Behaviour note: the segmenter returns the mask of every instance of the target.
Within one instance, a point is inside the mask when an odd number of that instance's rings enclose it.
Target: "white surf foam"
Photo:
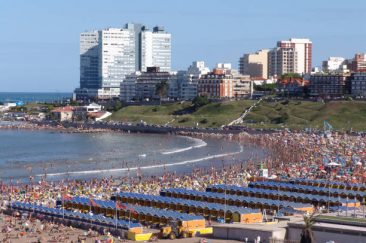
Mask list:
[[[160,168],[173,166],[189,164],[216,158],[219,158],[227,156],[231,156],[243,152],[243,146],[240,146],[240,150],[236,152],[226,153],[208,156],[206,157],[191,160],[187,160],[179,162],[174,163],[162,164],[145,166],[139,167],[127,168],[107,169],[97,170],[77,171],[68,172],[52,173],[47,174],[47,176],[60,176],[74,174],[92,174],[108,172],[129,171],[127,170],[133,171],[138,169],[139,168],[143,170],[144,169]],[[39,174],[41,175],[35,175],[39,177],[44,176],[44,174]]]
[[[171,150],[169,151],[161,152],[161,154],[166,155],[178,153],[190,150],[196,148],[204,147],[207,146],[207,143],[204,141],[200,139],[196,138],[188,137],[184,137],[190,140],[194,141],[194,145],[189,147]]]

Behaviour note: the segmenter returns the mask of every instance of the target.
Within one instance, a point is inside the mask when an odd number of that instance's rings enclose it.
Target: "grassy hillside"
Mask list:
[[[198,127],[217,127],[224,125],[240,116],[244,111],[247,108],[254,102],[250,100],[243,100],[241,101],[229,101],[217,103],[211,103],[191,113],[182,115],[176,115],[177,112],[187,109],[192,105],[190,102],[166,104],[159,106],[131,106],[125,107],[113,114],[110,119],[117,121],[131,122],[136,123],[142,120],[150,124],[157,124],[162,125],[169,122],[170,125],[181,126],[196,126],[198,122]]]
[[[349,130],[349,129],[366,131],[366,102],[362,101],[334,101],[326,103],[306,101],[280,101],[272,102],[264,101],[251,112],[245,119],[244,125],[259,128],[279,128],[283,127],[296,128],[303,128],[308,127],[321,129],[323,126],[323,121],[326,120],[336,129],[341,130]],[[192,106],[190,102],[178,103],[156,106],[131,106],[123,108],[112,115],[111,120],[122,121],[136,123],[142,120],[150,124],[158,124],[163,125],[167,123],[176,126],[196,126],[197,122],[199,127],[220,127],[239,117],[243,112],[247,108],[254,102],[250,100],[244,100],[240,101],[229,101],[218,103],[211,103],[191,113],[182,115],[175,114]]]
[[[322,128],[324,120],[328,121],[334,128],[340,130],[348,129],[361,130],[366,130],[366,102],[362,101],[334,101],[326,103],[306,101],[292,101],[288,102],[283,101],[279,102],[264,102],[253,110],[246,118],[245,121],[248,125],[255,127],[279,127],[302,128],[306,127],[317,128]]]

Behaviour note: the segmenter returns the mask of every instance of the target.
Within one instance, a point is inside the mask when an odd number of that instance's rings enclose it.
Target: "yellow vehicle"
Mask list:
[[[191,233],[184,227],[178,225],[177,222],[172,221],[169,225],[161,228],[160,234],[160,238],[167,239],[173,239],[171,240],[178,238],[185,238],[192,237]]]

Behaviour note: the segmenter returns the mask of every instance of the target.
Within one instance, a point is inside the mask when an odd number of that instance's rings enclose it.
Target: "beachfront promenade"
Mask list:
[[[195,133],[218,134],[228,135],[231,134],[236,134],[247,131],[248,129],[244,127],[240,128],[240,127],[211,128],[185,127],[176,127],[155,125],[143,124],[134,124],[118,122],[65,122],[45,121],[40,122],[35,122],[29,123],[41,127],[48,128],[46,127],[52,128],[67,129],[71,132],[86,132],[88,131],[93,132],[106,130],[115,131],[129,132],[134,133],[153,133],[168,134],[189,133],[193,134]]]

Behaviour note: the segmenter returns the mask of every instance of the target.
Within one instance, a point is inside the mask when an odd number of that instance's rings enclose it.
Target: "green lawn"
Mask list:
[[[242,100],[238,101],[233,101],[217,102],[211,103],[200,108],[196,111],[192,113],[183,115],[175,115],[173,113],[191,106],[190,102],[167,104],[159,106],[131,106],[125,107],[115,113],[111,116],[110,120],[120,121],[136,123],[142,120],[150,124],[165,124],[169,122],[170,125],[181,126],[196,126],[198,122],[198,127],[219,127],[226,124],[239,117],[244,111],[247,108],[254,102],[250,100]]]
[[[263,102],[247,116],[245,120],[248,125],[255,127],[278,127],[301,128],[308,127],[322,129],[324,120],[328,121],[336,130],[348,130],[352,128],[354,130],[366,130],[366,102],[362,101],[333,101],[326,103],[306,101],[294,101],[286,102],[281,101],[277,102]]]
[[[174,117],[173,115],[174,111],[178,111],[188,107],[192,104],[189,102],[182,103],[176,103],[163,105],[149,106],[131,106],[125,107],[114,113],[112,115],[109,120],[137,123],[142,120],[150,124],[157,124],[161,125],[171,121]]]

